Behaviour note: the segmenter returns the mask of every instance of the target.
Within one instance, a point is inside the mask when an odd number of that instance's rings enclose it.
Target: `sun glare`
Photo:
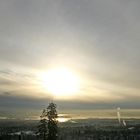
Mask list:
[[[58,122],[66,122],[70,119],[67,118],[57,118]]]
[[[51,69],[43,73],[42,72],[40,76],[42,83],[43,87],[45,87],[48,91],[54,95],[54,96],[62,98],[61,97],[71,96],[77,92],[79,88],[79,82],[80,84],[78,76],[73,72],[68,69],[64,68],[57,68],[55,69]]]

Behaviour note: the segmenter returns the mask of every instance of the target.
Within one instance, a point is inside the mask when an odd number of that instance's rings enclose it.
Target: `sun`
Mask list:
[[[79,78],[73,71],[63,67],[59,68],[51,69],[43,73],[42,72],[40,76],[42,83],[43,87],[45,87],[45,89],[46,89],[56,97],[66,97],[74,95],[79,89],[79,86],[80,82]]]

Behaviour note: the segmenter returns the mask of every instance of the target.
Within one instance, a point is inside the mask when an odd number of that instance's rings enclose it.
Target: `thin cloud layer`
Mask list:
[[[24,0],[26,1],[18,0],[2,0],[0,3],[0,19],[1,17],[0,27],[0,95],[9,97],[5,99],[9,102],[13,96],[21,97],[41,98],[50,98],[50,94],[43,91],[39,86],[39,82],[36,76],[37,71],[46,70],[52,66],[61,65],[75,69],[80,75],[84,82],[75,98],[79,100],[79,105],[75,104],[76,106],[80,106],[84,102],[89,102],[94,104],[95,106],[99,104],[104,100],[107,107],[113,104],[120,104],[126,107],[139,107],[140,80],[139,74],[140,68],[140,54],[139,56],[140,49],[139,45],[140,27],[139,8],[140,2],[135,0],[131,1],[124,0],[124,1],[119,0],[117,1],[108,0],[104,1],[98,0],[70,0],[59,0],[55,1],[49,0]],[[5,107],[5,102],[0,103]],[[66,104],[64,100],[61,104]]]

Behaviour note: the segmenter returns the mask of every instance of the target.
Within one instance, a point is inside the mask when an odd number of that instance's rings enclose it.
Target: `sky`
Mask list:
[[[140,108],[140,54],[139,42],[140,38],[140,8],[140,1],[136,0],[64,0],[1,0],[0,3],[0,82],[0,110],[6,111],[4,110],[27,109],[40,109],[47,104],[51,99],[50,94],[41,88],[39,80],[37,76],[39,72],[44,71],[52,67],[63,66],[74,70],[80,77],[83,82],[78,93],[71,99],[66,100],[62,98],[54,101],[58,104],[60,109],[81,109],[104,108],[114,108],[118,107],[127,108]]]

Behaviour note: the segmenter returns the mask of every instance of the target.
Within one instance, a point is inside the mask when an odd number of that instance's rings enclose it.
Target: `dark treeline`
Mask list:
[[[64,129],[60,131],[62,132],[60,135],[60,140],[140,140],[140,128],[138,125],[137,128],[132,128],[132,126],[129,130],[129,128],[115,128],[111,129],[105,128],[95,129],[95,128],[91,126],[92,127],[88,126],[90,127],[83,127],[69,128],[65,129],[67,128],[61,128]]]
[[[116,127],[114,129],[113,125],[112,127],[108,127],[98,128],[98,129],[93,126],[81,126],[77,127],[60,127],[58,133],[58,140],[140,140],[140,126],[130,127],[126,128]],[[0,136],[0,140],[41,140],[36,134],[34,130],[31,134],[25,133],[24,132],[26,131],[21,131],[21,134],[15,134],[17,133],[11,135],[11,133],[2,133],[4,134]]]

